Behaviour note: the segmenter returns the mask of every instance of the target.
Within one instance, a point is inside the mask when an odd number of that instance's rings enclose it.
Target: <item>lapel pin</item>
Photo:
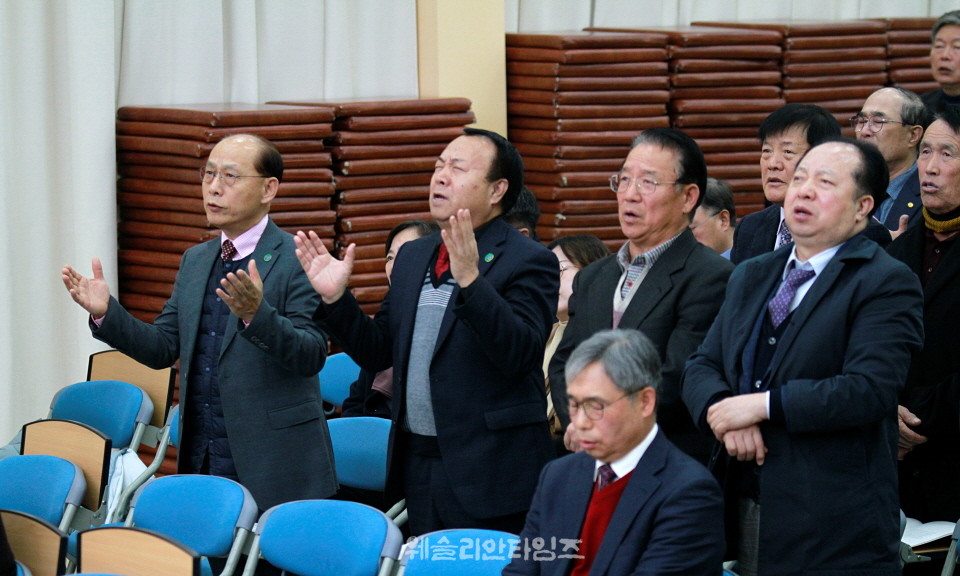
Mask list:
[[[494,255],[491,253],[487,253],[484,258],[484,261],[488,263],[494,260]]]
[[[264,262],[268,262],[272,260],[272,254],[268,254],[270,253],[267,254],[263,256],[263,260]]]
[[[908,205],[906,205],[910,208],[913,208],[914,207],[914,203],[912,202],[908,202]]]

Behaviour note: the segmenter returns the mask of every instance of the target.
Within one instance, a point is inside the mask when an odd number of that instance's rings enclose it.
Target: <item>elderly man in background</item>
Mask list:
[[[657,422],[663,432],[677,447],[705,463],[709,457],[713,442],[698,433],[679,397],[679,381],[685,360],[698,347],[718,311],[732,264],[695,240],[689,225],[706,187],[706,167],[701,150],[690,137],[674,129],[656,128],[643,131],[636,139],[619,172],[611,177],[611,189],[616,192],[621,229],[627,240],[618,252],[591,264],[577,274],[568,305],[569,323],[549,366],[552,400],[567,434],[567,449],[576,450],[576,432],[566,411],[566,385],[564,370],[567,359],[577,345],[602,329],[635,328],[645,332],[661,355],[663,383],[659,393]]]
[[[729,260],[732,247],[737,215],[731,187],[724,181],[708,177],[706,190],[702,203],[698,208],[690,225],[691,230],[698,241]]]
[[[945,13],[936,20],[931,31],[930,67],[933,78],[941,87],[923,95],[922,99],[931,113],[937,113],[945,106],[960,107],[960,9]]]
[[[877,146],[886,161],[890,176],[890,182],[886,191],[887,197],[880,204],[875,216],[895,235],[900,235],[919,215],[922,204],[916,163],[919,145],[928,116],[925,106],[919,96],[912,92],[898,87],[886,87],[876,91],[865,101],[860,112],[850,119],[858,140]]]
[[[919,278],[924,290],[924,348],[912,364],[900,408],[900,483],[902,509],[909,516],[923,521],[938,520],[956,521],[960,516],[960,356],[957,352],[957,327],[960,323],[960,244],[957,240],[960,229],[960,109],[945,108],[927,129],[921,142],[918,162],[920,186],[923,203],[922,224],[910,228],[888,247],[889,253],[909,266]]]

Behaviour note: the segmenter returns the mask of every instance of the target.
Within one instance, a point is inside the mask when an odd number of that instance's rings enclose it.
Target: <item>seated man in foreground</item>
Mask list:
[[[719,486],[705,468],[675,447],[659,430],[656,421],[657,390],[661,380],[660,357],[650,340],[637,330],[600,331],[580,344],[571,355],[565,368],[571,423],[576,426],[582,451],[551,462],[543,470],[513,562],[505,568],[503,575],[667,574],[720,574],[724,543],[722,532],[722,498]],[[555,560],[535,559],[529,546],[538,537],[555,547]]]

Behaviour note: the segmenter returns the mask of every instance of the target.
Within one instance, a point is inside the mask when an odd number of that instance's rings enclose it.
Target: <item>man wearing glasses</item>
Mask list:
[[[859,113],[851,118],[851,124],[855,130],[857,139],[877,147],[886,161],[890,174],[890,183],[886,190],[887,198],[881,201],[876,217],[896,236],[902,233],[912,221],[917,219],[922,205],[917,165],[918,148],[927,118],[926,108],[919,96],[912,92],[898,87],[886,87],[878,90],[868,97]]]
[[[89,313],[93,336],[151,367],[160,369],[180,361],[180,407],[183,422],[178,459],[179,472],[212,474],[238,480],[250,490],[261,510],[286,501],[331,497],[337,490],[330,440],[319,397],[317,375],[327,355],[326,336],[311,319],[320,302],[296,258],[293,237],[276,226],[267,215],[283,174],[283,160],[273,144],[257,135],[233,135],[216,144],[200,174],[204,210],[211,226],[220,229],[219,237],[185,251],[172,294],[153,324],[138,321],[111,295],[99,259],[93,259],[93,278],[86,278],[67,265],[62,271],[63,282],[74,300]]]
[[[566,363],[570,417],[577,430],[583,452],[551,462],[544,469],[512,563],[502,573],[507,576],[530,575],[642,574],[702,576],[720,574],[724,545],[722,529],[722,498],[719,486],[706,469],[672,445],[655,423],[661,377],[659,354],[652,342],[639,331],[622,329],[598,332],[579,345]],[[536,551],[538,541],[557,543],[554,550]]]
[[[708,460],[712,444],[709,438],[698,433],[679,397],[679,381],[684,362],[700,343],[719,309],[732,264],[696,240],[688,227],[706,189],[707,173],[702,151],[690,137],[674,129],[656,128],[641,132],[618,173],[611,176],[611,191],[616,194],[621,229],[627,240],[618,252],[584,268],[575,278],[568,306],[569,324],[549,366],[552,398],[565,431],[567,449],[576,450],[576,431],[565,408],[567,404],[564,371],[567,359],[577,345],[601,330],[620,327],[640,329],[649,337],[661,356],[663,384],[659,395],[658,422],[665,435],[679,448],[703,462]]]

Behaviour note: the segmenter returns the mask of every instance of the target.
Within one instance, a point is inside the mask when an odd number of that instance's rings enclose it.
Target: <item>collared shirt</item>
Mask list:
[[[788,274],[794,267],[803,270],[813,270],[815,275],[798,287],[789,306],[789,311],[794,311],[800,304],[802,300],[813,284],[829,263],[846,242],[825,250],[813,256],[806,262],[801,262],[796,255],[796,245],[791,249],[791,253],[781,275],[781,284],[785,281]],[[766,415],[769,420],[771,414],[770,405],[771,392],[765,391]]]
[[[622,478],[634,470],[652,442],[658,432],[658,426],[655,422],[650,431],[643,440],[622,458],[614,462],[609,463],[611,467],[616,474],[618,479]],[[594,482],[596,482],[599,468],[606,463],[598,460],[595,461]]]
[[[780,236],[780,231],[784,225],[785,215],[785,210],[783,206],[780,206],[779,211],[779,221],[777,229],[777,232],[775,236],[773,249],[775,250],[781,247]]]
[[[269,215],[265,215],[260,221],[248,230],[244,232],[234,239],[231,239],[237,252],[231,260],[240,260],[250,255],[255,249],[266,228],[269,217]],[[222,245],[227,238],[226,234],[221,232],[220,240]]]
[[[797,308],[808,291],[814,282],[845,243],[842,243],[825,250],[813,256],[806,262],[801,262],[796,255],[796,247],[794,246],[782,273],[781,279],[781,283],[785,280],[790,270],[795,267],[802,270],[813,270],[816,275],[812,277],[798,287],[789,307],[791,312]]]
[[[643,281],[650,269],[656,262],[670,247],[683,232],[683,230],[678,234],[646,252],[638,255],[631,260],[630,255],[630,241],[626,242],[617,253],[617,261],[622,271],[618,287],[614,292],[613,297],[614,309],[622,313],[629,304],[638,287]],[[639,272],[628,289],[625,296],[621,296],[621,289],[626,281],[631,268],[639,268]]]
[[[907,182],[912,178],[918,178],[918,169],[915,161],[911,168],[898,176],[890,180],[887,190],[888,197],[883,200],[878,211],[877,216],[881,222],[885,222],[896,200]]]

